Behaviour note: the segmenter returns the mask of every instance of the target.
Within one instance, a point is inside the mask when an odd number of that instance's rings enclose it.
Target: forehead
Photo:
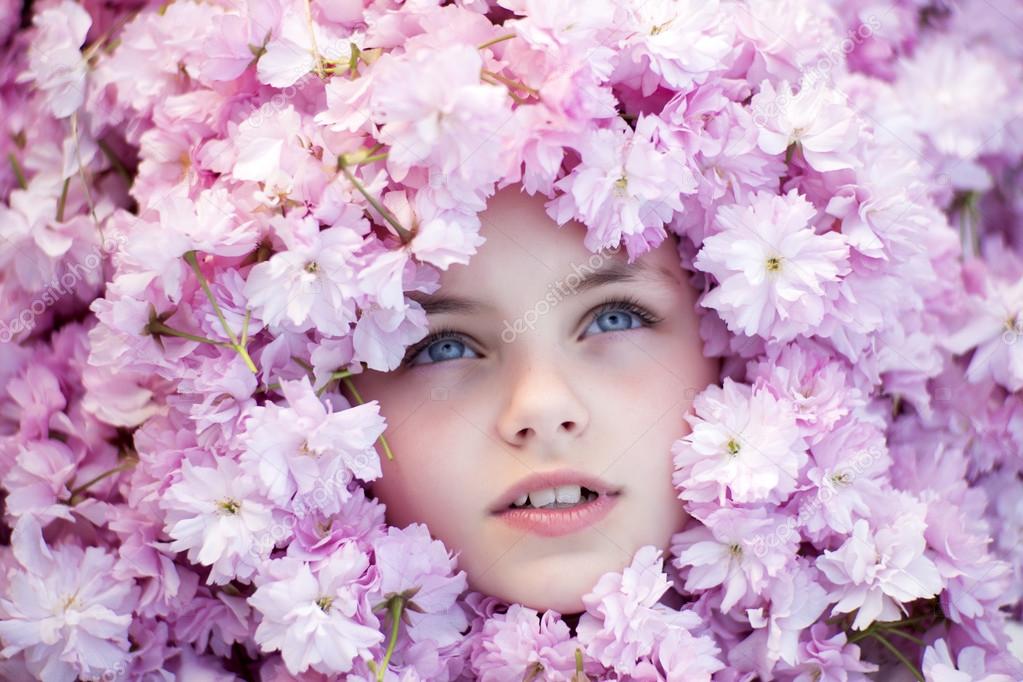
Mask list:
[[[486,240],[466,265],[453,265],[441,274],[439,291],[433,296],[414,296],[422,302],[454,297],[481,300],[540,297],[555,286],[580,292],[607,282],[653,280],[681,283],[681,269],[674,239],[666,239],[659,246],[628,264],[626,250],[591,252],[584,244],[587,228],[574,220],[560,226],[548,215],[544,207],[547,200],[542,194],[530,196],[514,185],[502,189],[489,200],[486,209],[480,214],[481,226],[480,233]]]

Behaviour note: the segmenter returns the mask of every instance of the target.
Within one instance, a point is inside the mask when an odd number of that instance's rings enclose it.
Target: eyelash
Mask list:
[[[614,310],[624,310],[636,316],[649,328],[664,320],[649,311],[634,296],[610,296],[599,303],[590,311],[591,321],[595,320],[605,313]],[[431,333],[408,350],[400,365],[402,367],[410,366],[411,361],[424,349],[440,340],[453,338],[460,341],[465,335],[450,327],[443,327]]]

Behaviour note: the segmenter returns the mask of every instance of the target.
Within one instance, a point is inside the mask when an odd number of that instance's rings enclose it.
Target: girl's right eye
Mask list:
[[[407,353],[406,358],[402,363],[403,366],[434,364],[445,361],[481,357],[464,342],[461,334],[448,330],[439,330],[422,340]]]

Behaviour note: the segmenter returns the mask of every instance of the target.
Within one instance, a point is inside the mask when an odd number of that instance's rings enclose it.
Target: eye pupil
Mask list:
[[[447,339],[437,343],[432,344],[427,351],[432,361],[440,361],[460,358],[464,350],[465,346],[462,342],[451,339]]]
[[[602,331],[613,331],[631,328],[631,314],[618,311],[609,311],[598,316],[597,323]]]

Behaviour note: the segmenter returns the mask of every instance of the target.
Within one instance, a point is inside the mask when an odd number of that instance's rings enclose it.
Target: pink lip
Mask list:
[[[550,510],[540,509],[509,509],[496,513],[497,517],[516,528],[542,536],[553,537],[576,532],[596,523],[605,517],[618,502],[618,494],[601,494],[594,500],[579,504],[571,508]]]

